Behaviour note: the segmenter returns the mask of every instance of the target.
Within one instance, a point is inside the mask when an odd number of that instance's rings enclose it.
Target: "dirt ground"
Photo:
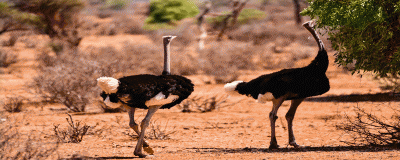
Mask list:
[[[288,145],[287,123],[284,116],[289,108],[290,101],[284,102],[279,111],[276,126],[276,132],[279,149],[269,150],[270,134],[270,128],[268,115],[272,107],[272,102],[261,104],[248,97],[233,95],[228,98],[229,105],[210,112],[202,113],[197,111],[189,113],[181,112],[180,108],[176,106],[170,109],[160,110],[152,117],[152,127],[160,127],[161,133],[166,134],[167,138],[157,139],[147,139],[151,146],[155,150],[154,159],[298,159],[400,159],[400,150],[391,148],[373,148],[348,145],[345,141],[352,141],[351,136],[335,127],[345,121],[345,116],[355,116],[354,108],[358,106],[366,110],[389,117],[393,114],[388,108],[393,107],[399,108],[400,102],[400,96],[386,93],[380,89],[377,81],[367,74],[363,76],[350,74],[334,64],[334,51],[329,51],[330,65],[327,72],[331,87],[330,91],[320,96],[307,98],[297,110],[293,124],[297,143],[305,147],[296,149]],[[64,129],[68,127],[67,119],[67,111],[62,104],[47,104],[41,103],[40,97],[32,93],[26,86],[36,74],[35,67],[37,63],[34,57],[39,53],[34,49],[44,47],[49,40],[48,36],[29,37],[37,42],[36,48],[31,48],[18,41],[14,46],[2,48],[18,53],[20,61],[7,68],[0,68],[0,101],[5,99],[10,95],[19,95],[29,100],[23,107],[22,113],[7,113],[2,106],[0,112],[0,125],[10,123],[23,135],[33,135],[46,142],[54,143],[54,126],[59,124],[59,128]],[[104,113],[94,104],[87,107],[86,113],[70,113],[75,122],[80,122],[90,126],[88,132],[80,143],[60,143],[53,154],[48,159],[62,158],[69,159],[132,159],[139,158],[133,155],[137,139],[133,131],[128,125],[129,121],[128,113]],[[116,49],[120,49],[126,41],[133,42],[154,43],[144,35],[93,36],[84,37],[80,45],[81,50],[93,47],[113,45]],[[222,84],[204,84],[202,75],[186,76],[193,81],[196,86],[192,96],[202,96],[225,95]],[[279,70],[245,71],[238,79],[248,81],[260,75]],[[295,67],[303,67],[312,61],[317,52],[312,57],[296,62]],[[135,116],[137,124],[145,115],[147,111],[138,109]],[[6,35],[1,35],[0,40],[9,39]],[[294,50],[299,46],[293,45]]]
[[[326,74],[330,80],[331,90],[322,96],[308,98],[299,107],[294,120],[294,132],[297,142],[305,148],[296,149],[288,145],[287,123],[284,116],[290,105],[290,101],[284,102],[278,113],[277,128],[277,139],[281,149],[269,150],[270,130],[268,115],[272,107],[272,103],[263,104],[257,103],[253,99],[243,96],[230,96],[228,100],[232,105],[211,112],[203,113],[198,112],[184,113],[177,107],[170,109],[158,111],[153,118],[153,126],[159,126],[168,137],[164,139],[148,139],[154,150],[156,159],[400,159],[399,150],[388,148],[374,148],[351,146],[342,141],[351,140],[349,136],[335,127],[344,121],[344,115],[354,115],[353,110],[355,106],[361,106],[369,111],[378,109],[383,114],[391,115],[384,106],[399,107],[399,98],[388,94],[380,95],[381,91],[378,86],[377,82],[367,75],[362,77],[345,72],[333,63],[333,53],[329,53],[331,63]],[[87,113],[71,113],[75,121],[80,121],[91,127],[81,143],[61,143],[53,156],[61,158],[68,158],[77,157],[87,159],[128,159],[137,158],[133,154],[137,138],[128,125],[129,118],[127,113],[102,113],[94,106],[90,106]],[[26,134],[40,133],[41,138],[51,141],[54,134],[53,127],[59,124],[61,128],[67,128],[67,112],[62,105],[54,104],[29,103],[24,105],[23,111],[19,113],[10,113],[0,110],[3,120],[18,122],[19,132]],[[33,76],[35,72],[31,67],[34,63],[32,53],[29,49],[20,49],[19,52],[23,60],[13,66],[13,71],[2,74],[0,84],[3,98],[9,94],[19,94],[35,100],[35,95],[30,94],[24,86]],[[196,85],[193,96],[224,95],[223,85],[210,84],[208,85]],[[265,73],[274,72],[268,70],[250,72],[240,77],[241,80],[249,80]],[[145,110],[138,110],[136,114],[138,124],[145,115]],[[313,58],[312,57],[302,62],[308,64]],[[196,80],[199,76],[188,76],[192,80]],[[92,43],[89,38],[87,44]],[[386,97],[383,101],[380,97]],[[138,35],[139,39],[144,38]]]

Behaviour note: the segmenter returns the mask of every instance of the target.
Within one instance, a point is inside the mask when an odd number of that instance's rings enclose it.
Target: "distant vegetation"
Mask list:
[[[103,5],[102,9],[108,9],[117,10],[121,10],[125,8],[126,8],[127,4],[128,4],[128,0],[105,0],[104,4]]]
[[[154,30],[159,28],[163,28],[165,27],[170,28],[172,27],[167,27],[173,23],[174,23],[185,18],[192,17],[196,16],[199,12],[199,10],[197,6],[193,1],[189,0],[151,0],[150,3],[150,9],[149,7],[150,14],[146,20],[145,21],[146,25],[146,29]]]
[[[2,29],[4,32],[9,30],[15,27],[26,24],[34,26],[40,32],[47,34],[51,37],[60,36],[66,36],[66,29],[67,25],[71,24],[73,20],[75,14],[79,12],[83,7],[83,3],[79,0],[51,0],[53,1],[45,0],[10,0],[9,4],[8,2],[0,2],[0,17],[5,18],[8,25],[4,25]]]
[[[246,24],[252,21],[255,21],[264,19],[266,16],[265,12],[256,9],[252,9],[244,8],[240,13],[237,19],[237,24],[240,25]],[[207,22],[213,24],[211,25],[215,27],[213,28],[218,28],[221,24],[223,20],[226,16],[223,15],[228,14],[229,14],[232,12],[222,12],[220,16],[212,17],[207,18]]]

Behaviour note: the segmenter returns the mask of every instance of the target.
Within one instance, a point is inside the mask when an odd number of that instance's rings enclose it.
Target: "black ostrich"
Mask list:
[[[293,133],[292,122],[297,108],[303,100],[307,97],[324,94],[330,89],[329,81],[325,73],[328,67],[328,56],[323,44],[314,30],[311,25],[311,21],[310,21],[303,24],[303,25],[313,36],[317,42],[319,47],[318,53],[314,60],[307,66],[300,68],[284,69],[280,71],[269,74],[263,75],[248,82],[238,81],[226,84],[224,87],[227,92],[234,92],[252,97],[261,103],[268,101],[273,101],[273,108],[269,115],[271,130],[271,139],[269,148],[274,149],[279,147],[275,135],[275,122],[277,118],[277,112],[284,100],[291,100],[291,105],[285,117],[288,124],[289,144],[297,148],[299,145],[295,142],[295,138]]]
[[[170,57],[169,50],[171,40],[176,36],[163,36],[164,50],[164,70],[161,76],[144,74],[145,75],[138,75],[123,77],[119,79],[108,77],[101,77],[97,79],[98,85],[103,91],[101,95],[106,105],[113,108],[119,107],[122,105],[130,109],[129,114],[130,121],[129,125],[139,136],[139,138],[134,153],[134,155],[141,157],[146,157],[147,155],[142,153],[142,148],[150,154],[153,154],[153,150],[149,146],[149,145],[144,138],[146,128],[148,127],[150,119],[158,109],[168,109],[180,103],[190,95],[194,91],[194,86],[190,80],[184,77],[170,74]],[[138,125],[134,120],[134,114],[136,108],[148,109],[147,114],[141,123],[141,130],[139,133]]]

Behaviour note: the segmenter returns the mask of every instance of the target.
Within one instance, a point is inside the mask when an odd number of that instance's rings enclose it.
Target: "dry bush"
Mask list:
[[[212,44],[203,51],[202,52],[200,58],[200,65],[202,69],[205,73],[209,75],[214,76],[217,83],[223,83],[230,82],[236,79],[239,75],[238,70],[253,70],[258,68],[253,58],[262,54],[263,50],[261,47],[255,47],[247,43],[243,43],[234,41],[227,41],[225,42],[216,42]]]
[[[196,32],[198,27],[194,25],[193,21],[189,20],[183,22],[177,26],[173,29],[161,29],[154,31],[149,32],[146,34],[148,38],[152,40],[155,44],[162,44],[162,38],[160,37],[167,35],[171,35],[178,36],[173,40],[172,45],[177,46],[185,47],[190,45],[192,42],[196,42],[196,37],[197,39],[198,35]]]
[[[4,109],[8,112],[12,113],[16,112],[20,112],[22,111],[22,107],[24,98],[20,96],[12,96],[14,97],[10,97],[5,100],[4,105]]]
[[[15,54],[13,54],[3,50],[0,50],[0,67],[6,67],[10,66],[10,65],[18,62],[18,56]]]
[[[307,31],[300,27],[292,24],[288,24],[284,23],[285,24],[269,25],[266,21],[262,21],[257,23],[251,23],[244,25],[229,33],[228,35],[231,39],[239,41],[252,42],[256,45],[260,45],[269,42],[275,41],[281,39],[277,45],[284,47],[290,44],[295,41],[302,42],[300,43],[314,46],[316,42],[312,41],[307,41],[307,37],[309,37]]]
[[[135,70],[143,69],[142,73],[155,74],[161,74],[163,70],[163,50],[161,44],[160,46],[141,44],[135,44],[127,43],[129,44],[125,44],[124,51],[125,51],[125,55],[130,55],[129,61],[126,61],[131,64]]]
[[[17,34],[11,34],[9,39],[7,41],[3,41],[3,46],[7,46],[11,47],[15,45],[19,37]]]
[[[390,117],[386,116],[378,116],[373,113],[368,112],[364,109],[358,106],[355,107],[356,116],[355,118],[346,116],[346,121],[341,124],[337,125],[337,129],[342,130],[350,134],[353,139],[344,143],[352,145],[371,145],[373,146],[388,145],[400,147],[400,110],[396,108],[390,107],[390,108],[394,114]]]
[[[193,75],[198,73],[201,69],[199,65],[199,63],[197,59],[189,54],[187,53],[190,52],[186,49],[184,48],[180,48],[178,49],[173,49],[172,52],[173,52],[171,56],[172,56],[171,61],[171,70],[172,74],[183,75]]]
[[[59,145],[58,143],[50,142],[46,142],[46,140],[42,139],[43,136],[39,135],[24,135],[19,131],[17,122],[8,119],[5,121],[0,121],[0,149],[1,153],[0,155],[0,159],[56,159],[58,158],[54,155]]]
[[[91,61],[96,68],[96,73],[93,75],[94,77],[99,76],[114,76],[119,73],[123,73],[127,74],[129,72],[133,70],[139,72],[138,70],[139,66],[135,66],[140,62],[132,63],[137,60],[134,59],[135,56],[131,53],[128,53],[128,49],[129,48],[125,49],[126,53],[122,53],[117,51],[114,47],[104,47],[100,48],[97,48],[93,49],[88,53],[86,54],[89,56],[82,56],[83,59],[87,59]]]
[[[117,13],[119,14],[109,15],[112,19],[112,21],[108,23],[102,23],[95,25],[91,25],[87,30],[90,28],[95,28],[95,31],[96,30],[94,34],[99,35],[108,35],[129,34],[143,34],[147,33],[147,31],[143,29],[143,21],[142,21],[138,18],[131,16],[127,16],[126,13]],[[90,23],[90,20],[86,20],[86,23]]]
[[[53,127],[55,137],[58,138],[59,141],[65,143],[78,143],[82,141],[84,135],[86,135],[87,131],[91,127],[85,124],[83,126],[79,126],[81,125],[80,121],[79,121],[75,123],[74,122],[71,115],[69,114],[67,115],[71,118],[66,118],[67,121],[69,125],[67,129],[60,130],[59,127],[59,125],[54,125],[54,129]]]
[[[94,95],[96,83],[95,79],[100,76],[96,73],[100,67],[96,65],[93,61],[77,56],[71,55],[67,55],[58,58],[55,66],[43,67],[39,72],[38,76],[34,77],[33,81],[30,86],[35,89],[36,93],[40,95],[47,101],[61,103],[65,105],[70,111],[77,112],[81,112],[85,110],[86,105],[90,103],[90,100]]]
[[[166,128],[168,128],[168,120],[165,124],[163,128],[161,124],[162,123],[157,122],[157,118],[156,120],[150,122],[149,129],[146,133],[147,135],[147,139],[154,139],[161,140],[170,139],[170,135],[171,135],[177,132],[176,127],[176,126],[172,128],[172,131],[170,131]]]
[[[175,125],[170,132],[169,128],[168,130],[168,121],[166,122],[164,126],[156,120],[151,120],[148,128],[145,134],[145,138],[148,139],[152,139],[163,140],[170,139],[170,135],[171,135],[177,132],[176,127]],[[124,134],[129,136],[134,139],[138,139],[139,137],[140,136],[135,133],[137,132],[123,132]]]
[[[158,75],[162,73],[163,69],[163,50],[162,46],[149,45],[143,44],[136,44],[126,43],[124,49],[124,55],[126,55],[124,60],[118,62],[127,64],[125,65],[132,66],[130,69],[135,70],[135,74],[142,74],[144,73],[149,74],[153,74]],[[182,48],[177,48],[173,47],[171,52],[171,70],[172,74],[183,75],[187,75],[196,74],[200,70],[196,59],[188,54],[186,54],[186,49]]]
[[[41,68],[46,67],[51,67],[55,66],[57,61],[57,57],[51,54],[50,49],[45,48],[41,48],[39,51],[40,53],[36,55],[35,60],[39,63],[39,67]]]
[[[400,77],[398,76],[388,75],[385,77],[381,77],[375,76],[374,79],[377,80],[378,80],[380,89],[385,90],[389,90],[393,92],[393,93],[397,93],[400,92]]]
[[[114,16],[112,21],[111,24],[111,25],[115,25],[115,29],[119,32],[129,34],[142,34],[146,32],[146,31],[142,29],[143,25],[143,22],[139,20],[141,19],[129,17],[125,15],[116,15],[118,16]]]
[[[178,105],[178,106],[182,112],[194,112],[193,109],[194,109],[202,113],[209,112],[211,112],[215,110],[232,105],[231,103],[227,103],[228,95],[223,95],[219,96],[217,95],[214,95],[210,96],[196,96],[190,97]]]

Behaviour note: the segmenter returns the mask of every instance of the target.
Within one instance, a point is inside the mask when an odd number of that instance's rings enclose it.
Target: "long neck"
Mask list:
[[[169,75],[171,74],[170,65],[170,39],[166,38],[163,38],[164,50],[164,69],[162,74],[165,75]]]
[[[310,21],[307,22],[302,25],[312,34],[318,45],[319,49],[317,56],[315,58],[308,66],[315,69],[316,70],[322,72],[326,72],[327,69],[329,64],[329,61],[327,53],[324,47],[324,45],[322,41],[318,36],[318,35],[311,25],[312,22]]]
[[[311,21],[309,21],[303,24],[303,25],[312,35],[316,41],[318,45],[319,49],[319,51],[325,50],[324,45],[322,41],[319,37],[315,30],[313,29],[311,25]]]
[[[328,56],[326,50],[322,50],[321,52],[320,50],[315,58],[308,66],[316,70],[317,71],[325,73],[328,67],[329,63],[329,61]]]

